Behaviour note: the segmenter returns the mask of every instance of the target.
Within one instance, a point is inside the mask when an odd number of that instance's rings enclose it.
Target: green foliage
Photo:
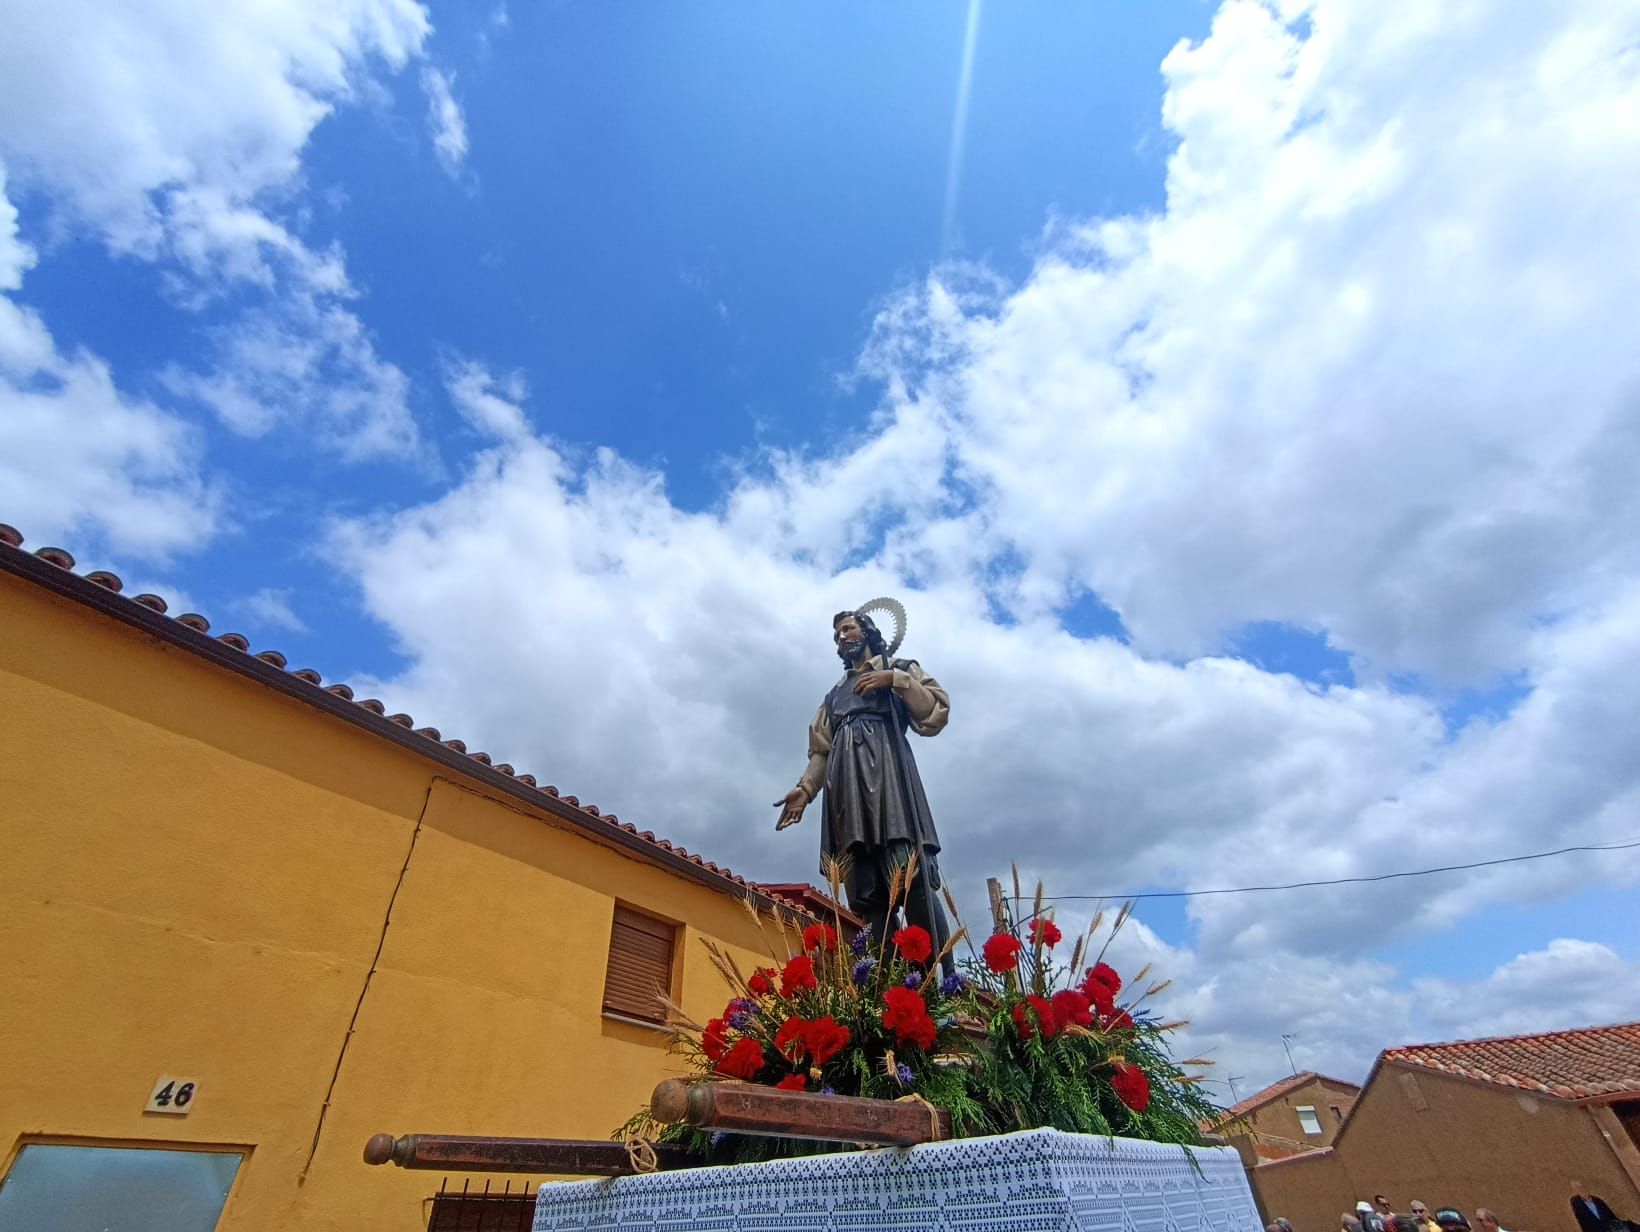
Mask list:
[[[938,956],[919,945],[919,938],[869,939],[852,951],[813,927],[804,935],[805,952],[745,977],[719,948],[705,944],[733,994],[722,1015],[702,1027],[684,1020],[675,1025],[673,1048],[689,1060],[693,1081],[739,1079],[814,1093],[889,1099],[918,1098],[950,1112],[956,1137],[1045,1128],[1184,1144],[1200,1143],[1199,1125],[1219,1114],[1188,1069],[1205,1061],[1173,1062],[1166,1034],[1184,1024],[1159,1022],[1142,1004],[1165,985],[1155,984],[1118,1006],[1122,980],[1091,951],[1100,920],[1073,946],[1067,963],[1055,960],[1060,931],[1040,911],[1040,888],[1025,931],[1006,918],[997,937],[1013,937],[966,962],[964,978],[942,980]],[[659,1126],[644,1110],[616,1132],[687,1147],[708,1162],[742,1162],[847,1149],[848,1144],[715,1133],[683,1125]],[[1125,907],[1109,932],[1113,936],[1128,916]],[[1079,978],[1076,972],[1087,955],[1095,960]]]

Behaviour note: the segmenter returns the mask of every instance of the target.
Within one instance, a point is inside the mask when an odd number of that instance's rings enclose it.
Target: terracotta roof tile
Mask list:
[[[1412,1045],[1386,1050],[1381,1059],[1470,1079],[1572,1100],[1624,1094],[1640,1094],[1640,1021],[1599,1027],[1441,1043]]]
[[[1225,1115],[1216,1119],[1220,1123],[1241,1116],[1281,1097],[1293,1090],[1311,1081],[1320,1080],[1351,1088],[1359,1092],[1357,1084],[1319,1074],[1312,1071],[1305,1071],[1270,1085],[1239,1101],[1226,1110]]]
[[[561,794],[555,785],[538,785],[534,775],[517,773],[506,763],[493,767],[521,784],[580,811],[589,820],[598,820],[639,838],[671,856],[680,857],[740,887],[751,889],[801,910],[809,910],[801,894],[775,892],[795,889],[791,886],[766,887],[653,834],[621,821],[612,814],[602,815],[596,805],[582,805],[575,795]],[[311,686],[321,687],[334,696],[405,728],[414,728],[415,721],[407,714],[386,715],[384,703],[372,698],[355,699],[353,690],[343,682],[325,686],[318,671],[306,667],[287,674]],[[123,581],[110,571],[99,570],[83,575],[85,580],[119,597],[119,601],[135,604],[164,616],[169,608],[162,597],[147,593],[131,597],[123,596]],[[436,727],[415,728],[416,733],[485,766],[492,766],[490,755],[480,752],[468,754],[466,745],[458,739],[443,740]],[[62,548],[42,547],[33,555],[68,572],[74,571],[75,558]],[[13,527],[0,522],[0,551],[23,552],[24,536]],[[210,621],[196,613],[185,613],[174,618],[177,625],[202,635],[209,635]],[[217,636],[216,641],[250,656],[250,641],[241,634],[230,632]],[[253,656],[269,667],[285,672],[288,663],[284,655],[275,650],[262,650]],[[806,887],[814,896],[825,897],[812,887]]]

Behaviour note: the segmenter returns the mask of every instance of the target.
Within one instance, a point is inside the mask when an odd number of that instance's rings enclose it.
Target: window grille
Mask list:
[[[440,1191],[430,1199],[431,1207],[427,1227],[429,1232],[530,1232],[533,1226],[536,1196],[528,1181],[516,1192],[509,1181],[502,1192],[492,1192],[490,1180],[485,1182],[482,1190],[474,1191],[471,1180],[463,1180],[461,1190],[452,1190],[447,1179],[441,1183]]]

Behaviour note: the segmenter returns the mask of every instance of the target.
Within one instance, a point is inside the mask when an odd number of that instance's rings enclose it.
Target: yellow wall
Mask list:
[[[716,936],[749,963],[767,959],[755,927],[732,896],[605,847],[360,729],[31,585],[0,576],[0,1166],[31,1136],[250,1146],[220,1228],[419,1229],[439,1175],[363,1166],[361,1145],[375,1131],[606,1137],[677,1064],[657,1033],[604,1019],[599,1011],[614,898],[683,923],[682,1004],[699,1018],[719,1009],[727,992],[701,951],[699,936]],[[200,1094],[187,1118],[141,1111],[160,1073],[197,1078]],[[334,1077],[316,1154],[306,1163]]]

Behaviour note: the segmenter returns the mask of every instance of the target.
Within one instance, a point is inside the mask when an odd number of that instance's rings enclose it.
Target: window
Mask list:
[[[31,1232],[48,1227],[56,1232],[101,1232],[112,1227],[125,1232],[213,1232],[243,1156],[239,1152],[40,1144],[25,1144],[0,1188],[0,1232]]]
[[[1314,1106],[1299,1106],[1295,1108],[1303,1131],[1308,1135],[1319,1135],[1323,1132],[1322,1127]]]
[[[666,1012],[656,994],[673,995],[672,978],[677,928],[674,924],[646,915],[624,905],[615,904],[603,1006],[603,1012],[659,1024],[664,1021]]]

